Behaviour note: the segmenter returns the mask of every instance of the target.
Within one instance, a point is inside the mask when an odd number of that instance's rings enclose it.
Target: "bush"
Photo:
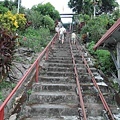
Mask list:
[[[90,53],[91,54],[97,59],[96,66],[97,64],[98,69],[100,69],[105,73],[112,71],[110,70],[115,71],[115,66],[112,59],[109,51],[105,50],[98,50],[94,51],[93,48],[95,44],[95,42],[93,41],[91,42],[90,42],[88,46],[88,50]]]
[[[105,73],[109,72],[114,69],[115,71],[115,67],[112,59],[110,55],[110,52],[106,50],[97,50],[96,52],[98,60],[99,67],[103,72],[104,70],[104,74]]]
[[[0,14],[0,20],[1,26],[0,27],[4,28],[12,32],[14,32],[19,29],[25,28],[26,23],[26,19],[24,15],[25,14],[16,14],[14,15],[9,11],[4,14]]]
[[[47,15],[43,17],[44,24],[46,28],[49,28],[49,30],[53,30],[55,26],[54,27],[54,22],[52,18],[51,18]]]
[[[42,48],[44,48],[48,43],[51,39],[50,37],[50,33],[49,29],[43,28],[41,28],[37,30],[35,30],[31,28],[30,28],[28,29],[27,29],[25,33],[24,33],[22,37],[20,37],[20,40],[19,38],[21,44],[23,45],[21,46],[27,47],[31,49],[35,52],[40,52]]]

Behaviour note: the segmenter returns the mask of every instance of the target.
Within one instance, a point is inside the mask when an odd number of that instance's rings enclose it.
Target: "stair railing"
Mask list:
[[[35,81],[38,82],[39,67],[39,64],[45,54],[45,60],[48,58],[48,54],[50,50],[50,48],[52,48],[54,44],[57,39],[58,35],[57,36],[57,32],[52,39],[48,44],[44,50],[42,51],[38,57],[31,66],[26,72],[24,75],[19,81],[16,86],[5,100],[0,107],[0,120],[4,120],[5,114],[4,116],[4,111],[5,107],[10,100],[20,87],[23,83],[24,82],[29,78],[27,77],[31,77],[29,76],[34,74],[31,73],[35,73]]]

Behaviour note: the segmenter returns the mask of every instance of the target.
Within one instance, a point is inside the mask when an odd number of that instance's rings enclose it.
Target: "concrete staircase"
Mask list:
[[[66,40],[62,46],[62,44],[57,42],[52,50],[53,51],[49,53],[49,57],[47,61],[43,64],[42,69],[40,72],[39,77],[39,81],[38,83],[34,83],[32,87],[31,95],[29,96],[29,100],[27,105],[25,105],[23,112],[24,116],[23,114],[24,117],[21,117],[21,120],[78,120],[79,116],[78,115],[78,110],[79,102],[78,97],[75,91],[76,87],[76,83],[74,74],[72,60],[70,50],[69,42],[67,41]]]
[[[22,109],[19,115],[19,120],[78,120],[82,119],[83,114],[82,116],[78,95],[78,89],[76,85],[76,81],[74,71],[74,66],[72,62],[72,57],[68,39],[63,43],[65,44],[62,44],[57,41],[49,54],[48,59],[46,61],[43,59],[40,64],[41,64],[41,68],[39,74],[39,82],[32,85],[32,88],[30,96],[28,97],[28,101],[24,104]],[[88,75],[87,68],[83,62],[83,60],[81,54],[83,54],[88,64],[90,69],[95,77],[96,81],[100,88],[103,94],[113,113],[117,113],[114,103],[112,103],[113,99],[113,96],[111,91],[105,83],[95,67],[94,68],[93,59],[91,62],[91,56],[82,47],[82,52],[79,52],[75,45],[72,45],[72,51],[77,69],[78,73],[79,81],[81,87],[82,95],[85,107],[86,115],[88,120],[104,120],[104,108],[98,94],[98,92],[94,86],[93,82],[92,81],[92,76]],[[85,54],[87,53],[88,55]]]

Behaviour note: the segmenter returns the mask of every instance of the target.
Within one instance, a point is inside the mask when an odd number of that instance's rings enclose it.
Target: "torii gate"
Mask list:
[[[59,15],[61,16],[59,17],[64,18],[72,18],[72,24],[70,24],[71,30],[72,32],[73,30],[73,16],[78,14],[72,13],[64,13]]]
[[[116,68],[118,72],[117,81],[120,86],[120,17],[113,25],[102,37],[96,44],[94,47],[94,50],[99,49],[97,48],[107,49],[110,53],[114,62]],[[117,55],[117,57],[116,57],[114,52],[112,51],[116,51]]]

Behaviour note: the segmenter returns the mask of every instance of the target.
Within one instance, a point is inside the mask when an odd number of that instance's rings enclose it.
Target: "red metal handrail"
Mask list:
[[[77,69],[75,62],[75,60],[72,50],[72,46],[70,42],[70,39],[69,41],[71,52],[73,62],[75,75],[76,77],[76,84],[77,82],[78,92],[79,96],[80,104],[82,111],[83,116],[83,120],[87,120],[85,108],[83,99],[81,90],[81,86],[80,86],[78,74]]]
[[[16,86],[5,100],[0,107],[0,120],[4,120],[4,109],[8,102],[12,97],[18,89],[30,74],[34,67],[36,68],[36,72],[35,70],[36,74],[36,79],[35,77],[37,83],[38,81],[38,71],[39,63],[42,58],[45,54],[46,53],[47,54],[46,58],[48,58],[48,53],[46,52],[49,52],[51,46],[53,45],[57,38],[57,32],[51,41],[50,41],[44,50],[43,50],[35,61],[27,71],[22,78],[21,78]]]
[[[89,65],[88,65],[86,60],[83,54],[83,51],[82,54],[82,59],[87,69],[89,74],[92,78],[91,78],[95,87],[97,88],[99,95],[100,98],[106,111],[108,112],[108,116],[110,120],[115,120],[113,115],[104,97],[98,85],[92,72],[89,67]],[[82,48],[77,46],[78,50],[81,51],[82,51]]]

